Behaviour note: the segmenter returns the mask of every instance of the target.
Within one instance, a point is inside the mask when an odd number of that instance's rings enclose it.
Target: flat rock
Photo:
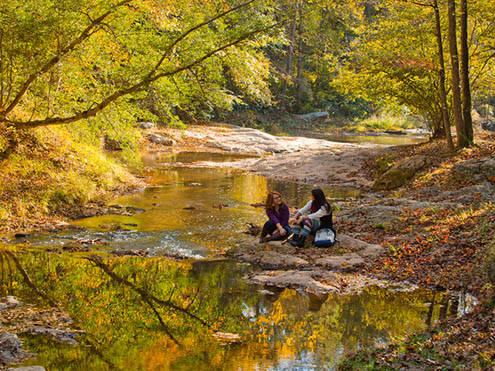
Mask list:
[[[273,241],[266,243],[258,243],[257,239],[245,241],[242,246],[232,249],[229,253],[229,255],[239,260],[259,265],[265,269],[281,269],[279,270],[296,269],[302,270],[310,268],[323,267],[330,270],[351,272],[354,271],[367,260],[372,259],[384,252],[384,248],[380,245],[370,244],[343,234],[337,234],[338,243],[331,249],[317,248],[311,245],[309,240],[306,243],[307,248],[301,249],[297,248],[281,241]],[[344,251],[344,254],[334,252],[335,250]]]
[[[346,254],[338,256],[332,256],[321,258],[314,261],[318,265],[323,266],[329,269],[337,271],[351,271],[364,264],[364,259],[360,255],[354,253]]]
[[[288,271],[266,271],[258,273],[252,273],[244,278],[250,281],[268,286],[272,286],[280,288],[288,288],[301,290],[312,293],[328,293],[351,294],[358,293],[367,286],[373,285],[383,287],[390,287],[390,283],[361,275],[349,274],[325,271],[321,270],[305,271],[290,270]],[[413,290],[416,286],[403,284],[393,287],[398,290]]]
[[[272,266],[273,267],[294,267],[294,268],[307,266],[310,264],[305,260],[296,256],[285,254],[280,253],[275,251],[262,251],[259,255],[258,262],[261,266],[266,267]]]
[[[416,173],[426,167],[430,163],[430,159],[426,156],[422,155],[416,155],[402,160],[400,161],[390,169],[383,174],[374,182],[373,189],[380,190],[389,190],[397,188],[405,184],[414,177]]]
[[[12,368],[8,368],[7,371],[46,371],[46,369],[44,367],[40,366],[23,366],[25,367]]]
[[[316,280],[312,277],[313,272],[305,271],[298,271],[292,270],[290,271],[267,271],[249,276],[248,279],[253,282],[282,288],[303,289],[312,292],[321,292],[323,293],[340,292],[340,287],[335,283],[323,283]]]
[[[454,166],[454,171],[461,172],[468,172],[476,174],[481,174],[487,177],[490,176],[495,176],[495,157],[488,157],[484,158],[477,159],[479,158],[470,159],[463,161],[459,163]]]
[[[0,335],[0,363],[10,363],[17,362],[22,359],[26,358],[29,354],[22,349],[22,342],[16,334],[6,332],[1,334]]]
[[[432,199],[438,201],[446,199],[454,199],[460,204],[468,204],[473,202],[474,198],[477,198],[478,200],[489,201],[495,199],[495,188],[492,184],[487,181],[483,183],[461,188],[461,189],[453,191],[447,192],[442,192]]]
[[[379,245],[370,244],[368,243],[343,234],[337,234],[337,241],[338,239],[337,245],[340,249],[353,251],[357,253],[358,255],[363,256],[369,257],[373,256],[373,253],[380,253],[385,249]]]
[[[77,334],[66,330],[62,330],[49,328],[45,327],[34,327],[29,329],[28,328],[28,332],[39,335],[50,335],[55,339],[61,342],[76,345],[79,343],[74,339],[77,335]]]

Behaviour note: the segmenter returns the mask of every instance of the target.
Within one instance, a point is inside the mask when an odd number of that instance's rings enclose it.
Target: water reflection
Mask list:
[[[323,139],[336,142],[353,143],[367,143],[383,145],[407,145],[423,143],[427,142],[428,138],[424,136],[410,135],[393,135],[389,134],[371,135],[353,135],[349,134],[345,135],[327,134],[320,136]]]
[[[39,354],[35,360],[26,361],[25,365],[42,365],[51,370],[72,368],[77,370],[138,369],[247,369],[331,369],[346,352],[388,342],[429,326],[453,310],[447,295],[424,290],[409,292],[392,291],[376,287],[368,287],[360,295],[319,295],[248,284],[241,277],[253,270],[248,265],[225,261],[195,261],[175,263],[159,258],[114,258],[106,260],[59,255],[23,252],[15,254],[19,266],[5,253],[1,254],[1,295],[15,295],[25,301],[46,305],[48,299],[59,303],[86,334],[79,339],[80,347],[60,345],[44,337],[28,337],[27,342],[31,350]],[[216,331],[241,335],[242,342],[223,346],[210,335]],[[441,303],[447,303],[449,308],[445,312]]]
[[[122,248],[129,247],[146,250],[153,255],[180,253],[192,257],[201,256],[233,246],[241,239],[248,223],[260,225],[266,218],[264,209],[251,206],[264,200],[269,189],[278,189],[291,205],[300,206],[308,201],[312,185],[301,184],[271,180],[264,177],[225,169],[198,169],[177,168],[171,169],[152,170],[147,174],[151,185],[143,192],[112,200],[110,204],[138,207],[147,210],[144,213],[128,216],[110,214],[81,220],[73,224],[90,230],[90,232],[71,234],[64,238],[81,239],[92,239],[99,238],[113,247]],[[329,198],[340,198],[359,197],[357,190],[322,187]],[[45,246],[50,244],[61,245],[63,236],[53,236],[41,234],[30,239],[32,244]],[[104,232],[101,231],[119,227],[132,231]]]
[[[183,163],[190,163],[207,161],[218,162],[229,162],[241,159],[248,158],[255,158],[260,156],[255,155],[243,154],[228,153],[220,152],[202,152],[182,151],[165,155],[161,156],[160,160],[169,163],[176,163],[174,162]],[[155,160],[156,162],[156,155],[155,159],[149,162],[149,157],[145,157],[145,163],[152,165]]]

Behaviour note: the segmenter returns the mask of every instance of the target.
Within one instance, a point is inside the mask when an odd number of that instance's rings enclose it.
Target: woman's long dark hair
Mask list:
[[[314,199],[312,206],[315,210],[319,210],[321,207],[325,207],[327,211],[327,212],[331,212],[331,207],[325,196],[323,191],[318,188],[314,188],[311,192]]]

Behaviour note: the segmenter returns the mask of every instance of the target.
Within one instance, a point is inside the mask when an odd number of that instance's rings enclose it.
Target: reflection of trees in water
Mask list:
[[[190,357],[198,360],[205,358],[197,355],[210,348],[213,354],[218,347],[209,334],[209,329],[218,327],[222,322],[233,324],[239,321],[223,320],[230,313],[234,316],[242,317],[240,302],[243,298],[230,297],[230,303],[219,301],[215,294],[216,285],[224,279],[225,267],[214,268],[198,285],[191,273],[190,264],[173,263],[158,259],[111,258],[107,259],[92,257],[84,259],[41,253],[15,253],[3,250],[0,254],[2,274],[2,295],[15,295],[32,301],[35,295],[40,305],[59,303],[86,333],[81,342],[91,347],[90,353],[97,356],[107,364],[112,363],[117,368],[122,368],[120,362],[131,362],[138,370],[147,361],[134,354],[137,349],[153,349],[155,343],[163,344],[154,354],[158,358],[158,352],[167,354],[166,348],[181,343],[174,357],[167,358],[167,362],[173,359],[180,364]],[[34,350],[54,361],[57,348],[48,348],[43,342],[43,351]],[[165,334],[171,341],[166,341],[161,334]]]
[[[73,256],[42,253],[2,251],[0,255],[1,294],[34,299],[40,304],[59,303],[86,333],[82,343],[91,347],[82,349],[78,356],[69,350],[61,356],[53,346],[33,350],[52,362],[81,362],[82,367],[102,363],[101,368],[123,368],[138,369],[149,368],[152,364],[158,368],[221,368],[233,364],[246,369],[273,367],[281,358],[294,359],[311,355],[317,364],[332,363],[341,353],[342,349],[351,350],[401,336],[429,325],[447,313],[452,302],[445,294],[420,291],[413,293],[397,293],[378,288],[366,288],[361,295],[345,295],[308,293],[301,295],[295,291],[266,287],[260,294],[253,291],[258,288],[238,279],[250,271],[250,266],[222,261],[169,262],[159,258],[78,258]],[[226,332],[241,334],[244,343],[221,348],[208,333],[217,329]],[[143,351],[147,357],[138,356]]]

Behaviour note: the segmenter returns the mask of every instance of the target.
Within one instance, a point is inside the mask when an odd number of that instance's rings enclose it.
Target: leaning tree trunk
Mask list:
[[[434,0],[434,4],[433,6],[435,14],[436,32],[436,37],[438,46],[439,66],[440,67],[439,72],[440,94],[442,111],[442,118],[444,131],[448,146],[450,150],[454,150],[454,145],[452,139],[448,109],[447,102],[447,97],[445,85],[445,66],[443,46],[441,29],[439,8],[437,0]]]
[[[469,58],[468,35],[468,15],[467,0],[460,0],[460,44],[461,66],[460,72],[461,76],[462,101],[463,105],[463,116],[465,131],[464,135],[466,136],[469,142],[473,142],[473,129],[471,111],[472,104],[471,101],[471,95],[469,77]]]
[[[462,115],[462,107],[460,90],[459,59],[457,46],[456,27],[456,21],[455,0],[448,0],[448,18],[449,28],[448,32],[450,55],[452,69],[452,73],[453,113],[455,123],[457,132],[457,143],[458,147],[467,147],[469,143],[465,133],[466,132]]]

